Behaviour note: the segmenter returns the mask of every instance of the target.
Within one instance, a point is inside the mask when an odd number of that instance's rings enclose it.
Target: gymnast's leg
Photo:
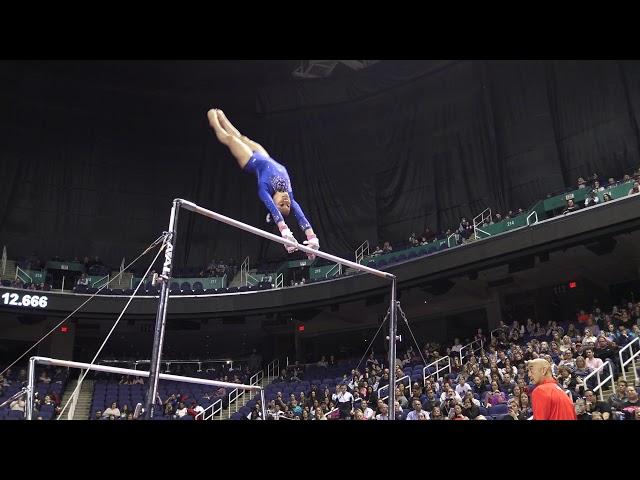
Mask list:
[[[218,117],[219,122],[225,131],[233,135],[238,138],[249,147],[252,151],[256,151],[262,153],[268,157],[269,155],[267,151],[261,145],[245,136],[241,135],[239,131],[235,128],[227,118],[223,111],[218,109],[217,111]]]
[[[219,121],[217,110],[212,109],[208,111],[207,115],[210,125],[214,131],[217,138],[221,143],[227,146],[237,162],[240,168],[243,169],[246,165],[253,154],[253,150],[245,143],[241,139],[230,133],[222,127]]]

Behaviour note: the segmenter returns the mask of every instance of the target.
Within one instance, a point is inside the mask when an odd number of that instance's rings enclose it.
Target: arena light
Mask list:
[[[573,281],[571,282],[569,282],[569,288],[572,289],[573,289],[577,287],[577,282]]]

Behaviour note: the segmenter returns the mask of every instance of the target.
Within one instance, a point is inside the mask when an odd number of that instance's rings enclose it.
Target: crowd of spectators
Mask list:
[[[627,381],[622,377],[619,350],[640,336],[640,303],[627,302],[605,310],[597,306],[589,310],[580,310],[574,319],[559,323],[553,321],[543,325],[529,318],[522,322],[503,324],[488,339],[481,330],[464,341],[483,340],[483,349],[467,348],[461,357],[462,342],[457,338],[447,347],[433,343],[426,344],[421,353],[409,347],[397,362],[396,409],[396,420],[526,420],[532,417],[531,393],[535,387],[527,376],[526,361],[538,358],[548,359],[552,366],[553,374],[559,385],[572,400],[579,420],[640,420],[640,404],[636,382],[639,372],[627,374]],[[341,381],[330,387],[311,383],[309,388],[284,396],[282,390],[291,385],[304,384],[307,369],[314,368],[313,376],[318,377],[317,369],[330,369],[337,364],[334,356],[323,356],[316,364],[304,366],[296,363],[273,381],[278,390],[275,399],[268,400],[268,420],[313,420],[338,419],[353,420],[384,420],[388,418],[385,389],[379,394],[379,389],[389,384],[389,371],[384,364],[384,358],[378,358],[371,354],[364,365],[359,365],[344,373]],[[608,398],[600,399],[600,391],[596,391],[595,377],[584,379],[607,362],[611,364],[615,378],[615,390]],[[451,371],[418,378],[410,373],[417,366],[421,367],[450,355]],[[260,406],[258,401],[246,418],[261,419]],[[605,370],[602,379],[609,373]]]
[[[630,182],[630,187],[627,195],[632,195],[640,193],[640,168],[631,175],[627,174],[619,180],[612,178],[605,180],[595,173],[586,180],[582,177],[578,177],[577,189],[587,188],[592,190],[583,202],[576,202],[572,199],[568,199],[565,207],[561,213],[570,213],[586,207],[595,205],[599,203],[598,192],[603,192],[603,202],[612,201],[612,196],[606,191],[623,183]],[[446,240],[454,235],[452,241],[456,245],[462,245],[475,241],[474,226],[470,220],[463,216],[460,220],[457,228],[452,227],[435,232],[428,227],[421,233],[412,232],[407,241],[401,241],[395,242],[401,249],[426,245],[435,241]],[[521,208],[515,208],[503,214],[498,211],[492,210],[491,215],[483,219],[482,225],[487,226],[517,217],[527,212]],[[383,243],[382,247],[378,244],[370,255],[376,257],[393,251],[392,242],[388,240]],[[553,196],[548,193],[547,198]]]

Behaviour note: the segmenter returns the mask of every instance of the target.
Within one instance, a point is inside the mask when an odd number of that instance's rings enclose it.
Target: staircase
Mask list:
[[[133,274],[125,271],[118,279],[110,283],[110,288],[115,289],[121,289],[125,290],[131,288],[132,282]],[[113,279],[121,272],[117,271],[112,271],[110,278]]]
[[[245,285],[244,275],[241,276],[239,270],[234,277],[233,281],[227,287],[240,287]],[[259,281],[262,277],[262,274],[257,274],[257,269],[250,269],[248,272],[249,275]]]
[[[214,420],[229,420],[232,414],[240,410],[240,408],[246,405],[250,400],[255,398],[260,395],[260,392],[256,392],[244,391],[244,393],[234,401],[229,404],[227,408],[224,408],[219,416],[214,417]],[[263,388],[267,385],[272,382],[274,377],[267,377],[266,373],[259,384]]]
[[[627,378],[627,382],[628,386],[634,386],[634,384],[637,389],[640,385],[635,383],[635,376],[633,370],[633,363],[629,363],[625,369]],[[602,390],[604,401],[607,401],[614,392],[611,388],[610,383],[607,383],[605,388]],[[620,374],[614,375],[616,385],[617,381],[624,378],[621,372]],[[599,401],[600,397],[599,392],[595,394]]]
[[[3,275],[0,268],[0,279],[3,280],[7,280],[11,281],[15,280],[16,270],[16,262],[13,260],[7,260],[5,272]]]
[[[89,420],[90,410],[94,387],[94,380],[89,380],[85,379],[82,383],[73,418],[73,420]],[[71,396],[77,385],[77,379],[69,382],[63,396],[61,406],[65,405]],[[68,413],[71,406],[71,401],[63,416],[62,420],[68,420]]]

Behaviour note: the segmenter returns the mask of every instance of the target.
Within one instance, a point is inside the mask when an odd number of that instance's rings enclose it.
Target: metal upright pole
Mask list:
[[[390,372],[389,377],[389,390],[388,415],[390,420],[395,420],[395,390],[396,374],[395,370],[396,362],[396,342],[397,320],[396,291],[396,277],[392,278],[390,311],[389,324],[389,368]]]
[[[145,418],[149,419],[153,418],[158,387],[161,360],[166,321],[166,316],[169,297],[170,286],[169,282],[171,277],[173,253],[175,247],[178,217],[181,203],[179,199],[173,200],[168,232],[168,238],[166,239],[165,256],[161,278],[162,284],[157,313],[156,318],[152,355],[150,365],[149,387],[148,389],[145,407]]]
[[[33,409],[35,386],[35,379],[36,371],[35,373],[36,364],[35,357],[31,357],[29,361],[28,374],[28,383],[27,392],[26,407],[26,420],[32,420],[33,413]]]
[[[260,389],[261,408],[262,418],[263,420],[267,420],[267,410],[265,394],[264,389]]]

